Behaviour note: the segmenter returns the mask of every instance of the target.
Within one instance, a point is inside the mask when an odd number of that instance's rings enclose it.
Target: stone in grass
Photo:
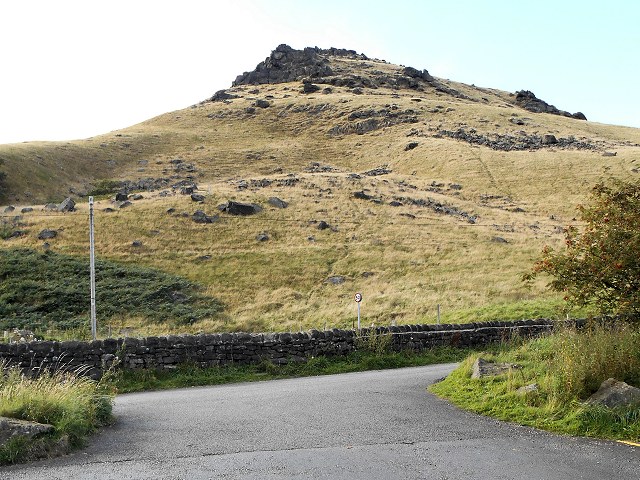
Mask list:
[[[205,213],[205,212],[201,210],[197,210],[192,216],[192,218],[195,223],[206,224],[210,224],[215,222],[219,220],[219,216],[217,215],[210,216]]]
[[[600,405],[611,408],[623,406],[630,406],[636,404],[640,404],[640,389],[629,385],[624,382],[609,378],[602,383],[598,391],[586,400],[586,405]]]
[[[52,432],[54,428],[52,425],[38,423],[15,419],[12,418],[0,417],[0,447],[6,443],[11,439],[17,437],[25,437],[29,439]]]
[[[218,209],[223,212],[233,215],[239,215],[244,216],[253,215],[258,213],[262,211],[262,207],[256,204],[249,204],[232,201],[229,201],[224,204],[218,206]]]
[[[205,198],[205,196],[201,194],[196,193],[192,193],[191,196],[191,200],[195,202],[204,202]]]
[[[57,237],[58,232],[56,230],[44,229],[39,233],[37,238],[40,240],[52,239]]]
[[[492,376],[500,375],[508,372],[513,369],[517,369],[522,368],[518,365],[507,363],[501,363],[491,362],[479,357],[474,363],[472,369],[472,374],[471,378],[476,379]]]
[[[288,207],[288,203],[285,201],[277,197],[270,197],[267,201],[268,204],[276,208],[283,209]]]
[[[501,243],[505,244],[509,243],[505,238],[498,236],[493,236],[490,240],[494,243]]]
[[[539,389],[537,382],[532,384],[521,387],[516,390],[516,394],[524,396],[530,394],[536,393],[540,390]]]
[[[68,197],[64,200],[62,201],[58,207],[59,212],[71,212],[75,211],[75,201],[69,197]]]
[[[326,283],[328,283],[334,285],[338,285],[343,284],[346,280],[347,279],[343,276],[332,276],[327,278]]]
[[[265,242],[269,240],[270,238],[268,234],[263,232],[256,236],[256,240],[260,242]]]

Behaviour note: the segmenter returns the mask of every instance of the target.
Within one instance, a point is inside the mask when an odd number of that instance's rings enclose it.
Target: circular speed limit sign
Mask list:
[[[360,303],[362,300],[362,294],[360,293],[356,293],[354,297],[355,302]]]

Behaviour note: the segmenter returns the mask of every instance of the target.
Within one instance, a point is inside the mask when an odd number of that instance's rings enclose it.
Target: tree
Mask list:
[[[584,224],[581,230],[572,225],[565,229],[566,252],[561,253],[547,246],[543,250],[541,259],[535,263],[533,271],[524,278],[529,280],[541,273],[547,273],[554,277],[548,286],[553,290],[564,292],[566,301],[581,305],[593,304],[604,314],[613,314],[637,316],[640,312],[640,183],[613,181],[610,185],[600,184],[594,186],[589,205],[577,207]]]

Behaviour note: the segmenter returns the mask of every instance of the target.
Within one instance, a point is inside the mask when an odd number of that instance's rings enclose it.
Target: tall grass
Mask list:
[[[640,326],[623,323],[604,324],[594,323],[581,330],[568,328],[548,336],[523,343],[494,355],[482,354],[483,358],[500,362],[516,363],[519,367],[502,376],[477,379],[471,379],[471,367],[478,355],[472,355],[444,381],[429,388],[435,393],[451,400],[460,406],[476,412],[537,427],[565,433],[636,441],[640,441],[640,405],[611,409],[586,405],[584,401],[597,390],[604,380],[612,378],[640,387]],[[537,384],[537,389],[524,394],[517,389],[532,384]]]
[[[53,425],[54,429],[52,434],[45,438],[37,439],[31,444],[25,444],[24,440],[7,443],[0,448],[0,464],[13,463],[38,452],[45,453],[62,439],[72,448],[82,446],[87,435],[93,432],[99,427],[112,421],[112,402],[114,393],[107,376],[99,382],[72,372],[59,371],[55,373],[44,371],[33,377],[24,375],[18,367],[9,367],[4,361],[0,366],[0,416]]]
[[[621,322],[609,326],[596,323],[587,326],[584,330],[579,332],[572,329],[562,331],[553,337],[552,344],[556,353],[550,365],[556,381],[550,386],[558,397],[567,400],[585,398],[596,391],[604,380],[611,377],[631,384],[640,385],[640,329]]]

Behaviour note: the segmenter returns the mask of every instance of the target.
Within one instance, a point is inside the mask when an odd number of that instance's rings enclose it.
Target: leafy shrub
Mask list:
[[[543,250],[542,259],[535,264],[533,272],[524,278],[529,279],[540,273],[547,273],[553,277],[549,287],[565,294],[565,299],[580,305],[594,304],[605,314],[637,315],[640,311],[640,182],[630,183],[616,181],[611,186],[599,184],[594,187],[590,205],[579,207],[580,215],[586,226],[580,231],[572,225],[566,229],[566,252],[559,253],[548,247]]]

